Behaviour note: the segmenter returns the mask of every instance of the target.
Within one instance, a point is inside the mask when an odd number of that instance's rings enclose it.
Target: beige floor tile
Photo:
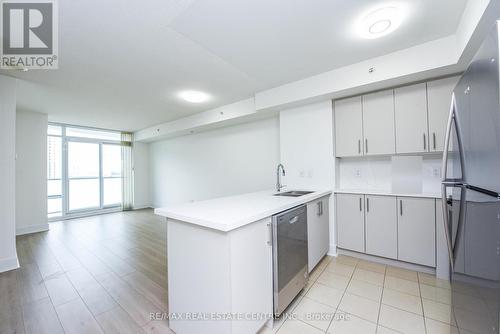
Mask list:
[[[336,262],[331,262],[326,266],[325,270],[326,270],[333,273],[344,276],[351,277],[355,269],[355,267],[353,266],[340,263]]]
[[[324,285],[320,283],[315,283],[307,293],[306,296],[307,297],[318,302],[325,304],[334,308],[337,308],[338,305],[343,296],[344,290],[340,290]]]
[[[334,316],[336,310],[333,308],[315,301],[306,297],[304,297],[294,311],[297,320],[300,320],[308,324],[325,331],[328,327],[330,323]]]
[[[260,329],[257,333],[258,334],[273,334],[277,332],[277,329],[270,328],[266,326],[264,326],[264,327]]]
[[[356,268],[365,269],[363,270],[373,271],[378,273],[385,274],[386,270],[386,265],[381,264],[364,260],[360,260],[357,264]]]
[[[319,334],[324,332],[308,324],[298,320],[292,320],[290,319],[286,321],[285,322],[278,331],[277,333],[280,334]]]
[[[426,318],[425,321],[426,328],[427,332],[427,334],[459,334],[459,331],[457,327],[450,326],[449,324],[444,323],[431,319]]]
[[[355,316],[351,314],[345,315],[345,319],[339,319],[335,318],[332,322],[330,327],[327,332],[337,334],[356,334],[360,333],[367,334],[376,333],[376,324],[365,320]]]
[[[278,329],[283,325],[284,321],[288,318],[293,318],[295,315],[294,310],[296,309],[303,297],[302,295],[298,295],[290,304],[285,310],[282,314],[280,318],[274,319],[273,324],[273,329],[277,330]]]
[[[386,270],[386,275],[389,276],[403,279],[415,282],[418,282],[418,275],[416,271],[409,270],[407,269],[389,266],[388,266]]]
[[[410,312],[418,314],[423,315],[421,298],[408,294],[386,288],[383,292],[382,303],[391,306]]]
[[[420,296],[419,286],[418,283],[411,281],[395,277],[390,276],[386,276],[384,283],[384,287],[387,288],[416,296]]]
[[[356,258],[349,256],[343,255],[339,255],[339,256],[331,260],[341,263],[353,266],[355,266],[359,260]]]
[[[384,282],[384,274],[379,273],[362,269],[357,268],[353,274],[353,278],[359,280],[376,285],[381,286],[383,286]]]
[[[316,268],[323,269],[330,263],[333,258],[332,256],[325,255],[322,259],[316,266]]]
[[[424,319],[423,317],[410,312],[405,311],[386,305],[381,304],[381,307],[379,320],[379,324],[385,327],[407,334],[425,334],[425,330]]]
[[[433,275],[425,273],[418,272],[418,275],[419,283],[428,285],[447,289],[451,289],[451,285],[449,281],[436,278],[435,275]]]
[[[324,271],[319,277],[317,281],[317,282],[331,287],[337,289],[341,290],[345,290],[349,282],[350,278],[345,276],[343,276],[326,271]]]
[[[364,319],[375,323],[377,322],[380,304],[377,302],[355,295],[346,292],[339,306],[339,310],[349,313]]]
[[[423,303],[424,315],[426,318],[430,318],[435,320],[449,324],[455,325],[455,323],[451,305],[446,304],[427,299],[423,298],[422,301]]]
[[[451,290],[446,289],[433,286],[426,285],[424,284],[420,284],[421,295],[423,299],[424,298],[443,303],[450,304],[451,304]]]
[[[317,280],[317,279],[321,274],[324,270],[324,268],[315,268],[309,275],[309,282],[313,282]]]
[[[401,333],[394,330],[384,327],[379,325],[377,328],[377,334],[399,334]]]
[[[348,289],[347,287],[347,292],[378,302],[380,302],[383,288],[379,286],[364,282],[352,279],[349,284]]]

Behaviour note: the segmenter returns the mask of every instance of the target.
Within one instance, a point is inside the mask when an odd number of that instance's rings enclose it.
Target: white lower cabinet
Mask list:
[[[366,195],[365,204],[366,253],[369,254],[393,259],[397,258],[398,245],[397,224],[396,202],[396,198],[391,196],[378,196]]]
[[[398,197],[398,260],[429,266],[435,267],[435,247],[436,243],[435,236],[435,200],[433,199]]]
[[[348,194],[336,193],[336,215],[337,243],[339,248],[407,262],[436,268],[436,200],[431,198],[399,197],[388,195]]]
[[[342,194],[337,194],[336,199],[337,236],[338,247],[359,252],[365,252],[365,231],[363,201],[364,203],[364,195]]]
[[[309,272],[311,272],[314,268],[327,253],[329,249],[329,196],[307,203],[307,209],[308,229],[307,227],[308,235],[308,264]]]

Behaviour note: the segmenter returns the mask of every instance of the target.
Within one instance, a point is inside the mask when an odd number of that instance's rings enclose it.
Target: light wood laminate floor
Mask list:
[[[58,222],[50,224],[50,231],[17,237],[17,250],[21,268],[0,274],[0,334],[21,333],[170,333],[166,321],[152,320],[151,313],[167,313],[166,222],[149,210],[129,211]]]

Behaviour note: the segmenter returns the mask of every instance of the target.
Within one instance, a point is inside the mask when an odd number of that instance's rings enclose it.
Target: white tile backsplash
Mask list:
[[[423,156],[392,156],[391,160],[392,168],[392,193],[422,193],[423,189]]]
[[[345,158],[339,159],[338,165],[337,184],[339,189],[355,189],[376,191],[391,192],[393,189],[393,181],[395,177],[399,183],[403,182],[406,177],[409,183],[413,184],[413,188],[416,183],[421,185],[421,193],[439,193],[441,180],[440,172],[441,166],[441,156],[437,154],[435,155],[425,155],[419,156],[422,160],[419,171],[410,166],[405,169],[403,164],[393,165],[392,156],[355,158]],[[415,192],[410,189],[408,189],[408,193]],[[397,173],[397,175],[392,174]]]

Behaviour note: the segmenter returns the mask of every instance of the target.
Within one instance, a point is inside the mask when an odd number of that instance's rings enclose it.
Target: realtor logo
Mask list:
[[[56,69],[58,65],[57,46],[57,13],[55,0],[31,0],[30,2],[15,0],[0,0],[1,36],[1,57],[0,68],[5,69],[15,69],[19,70],[32,69]]]

